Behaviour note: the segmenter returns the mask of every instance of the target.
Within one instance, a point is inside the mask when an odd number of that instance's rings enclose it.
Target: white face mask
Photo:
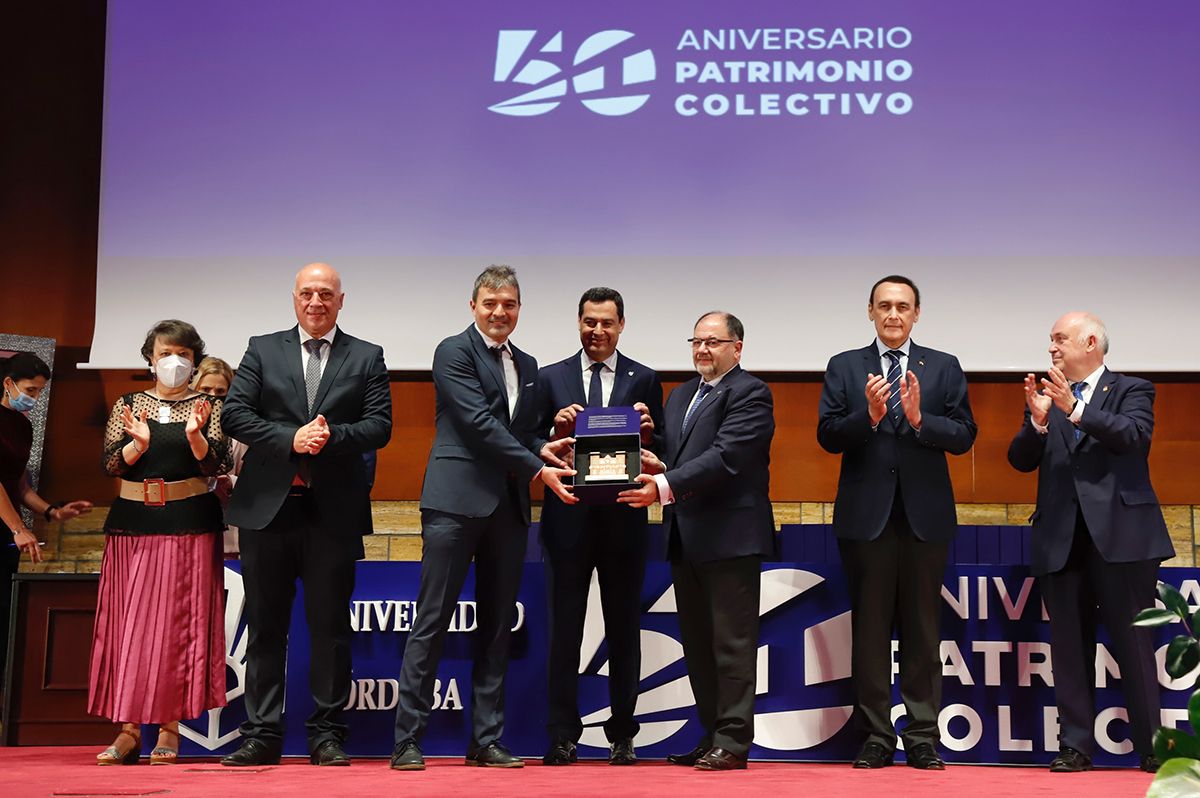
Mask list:
[[[186,384],[190,378],[193,370],[192,362],[177,355],[169,355],[158,360],[155,365],[154,372],[157,379],[164,387],[172,389],[178,388]]]

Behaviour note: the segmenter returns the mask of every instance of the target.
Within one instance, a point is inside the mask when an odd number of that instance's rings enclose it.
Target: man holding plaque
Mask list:
[[[548,731],[550,746],[542,760],[545,765],[567,765],[576,761],[576,745],[583,731],[578,706],[579,659],[592,572],[597,572],[609,658],[608,687],[612,714],[603,727],[610,745],[609,764],[630,765],[636,762],[633,740],[639,728],[634,716],[640,673],[640,597],[647,553],[648,525],[646,509],[619,504],[566,505],[552,493],[546,493],[540,527],[546,571],[549,614]],[[662,426],[662,388],[656,372],[616,351],[625,324],[623,297],[612,288],[596,287],[584,292],[578,304],[578,324],[582,349],[566,359],[540,369],[538,380],[541,430],[550,430],[554,441],[574,436],[576,417],[586,409],[631,407],[640,414],[641,445],[656,449]],[[575,464],[591,485],[607,481],[626,482],[626,452],[593,452],[586,463]]]
[[[504,680],[509,658],[509,643],[530,524],[529,482],[539,480],[569,504],[576,500],[562,484],[562,477],[574,474],[559,457],[574,442],[569,437],[549,444],[539,433],[536,394],[536,359],[516,348],[509,339],[521,310],[520,289],[513,268],[493,265],[477,276],[470,304],[475,322],[458,334],[443,340],[434,352],[432,373],[436,399],[436,435],[428,460],[420,502],[423,546],[416,618],[406,644],[399,682],[392,770],[424,770],[425,762],[419,745],[429,718],[443,642],[470,565],[474,560],[478,624],[472,679],[472,735],[465,762],[469,766],[512,768],[524,764],[501,743],[504,721]]]
[[[837,354],[828,363],[820,403],[817,439],[824,450],[842,456],[833,527],[852,597],[852,680],[856,697],[855,715],[864,743],[853,764],[857,768],[879,768],[892,765],[897,733],[891,718],[892,634],[895,625],[900,639],[900,689],[908,719],[902,733],[908,766],[926,770],[945,769],[938,752],[942,670],[939,652],[942,579],[950,544],[957,532],[956,508],[945,453],[962,454],[971,449],[976,435],[964,372],[954,356],[917,345],[909,338],[920,313],[920,293],[911,279],[893,274],[876,282],[869,295],[868,314],[877,335],[868,346]]]
[[[745,329],[734,315],[716,310],[700,317],[689,340],[698,377],[684,383],[671,392],[664,411],[664,459],[643,456],[645,472],[636,478],[642,487],[623,492],[618,500],[638,508],[661,501],[685,660],[704,736],[690,753],[668,756],[668,762],[707,771],[744,770],[754,733],[753,723],[759,619],[760,572],[762,559],[776,555],[775,525],[769,495],[769,452],[775,428],[772,393],[765,383],[739,368]]]

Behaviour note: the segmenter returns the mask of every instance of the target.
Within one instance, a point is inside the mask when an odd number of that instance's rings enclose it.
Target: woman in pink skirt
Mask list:
[[[153,389],[124,395],[114,404],[105,433],[104,468],[109,475],[121,477],[120,492],[105,522],[106,535],[91,656],[88,712],[124,724],[114,743],[97,757],[98,764],[136,764],[140,754],[140,724],[158,724],[160,733],[150,763],[174,763],[178,754],[180,718],[191,719],[225,703],[225,660],[221,509],[217,497],[208,491],[207,478],[229,470],[229,448],[220,428],[222,402],[188,388],[194,365],[204,356],[204,343],[190,324],[170,319],[156,324],[149,332],[141,351],[156,379]]]

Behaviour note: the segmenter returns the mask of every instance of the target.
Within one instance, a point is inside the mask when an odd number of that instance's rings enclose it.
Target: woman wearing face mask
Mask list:
[[[208,709],[225,705],[225,655],[221,533],[224,528],[219,500],[208,490],[208,480],[229,468],[229,448],[220,425],[222,401],[194,391],[188,386],[194,364],[203,358],[204,343],[190,323],[170,320],[157,323],[148,333],[141,351],[156,381],[151,389],[124,395],[114,405],[106,428],[103,464],[107,473],[121,478],[120,491],[105,522],[106,535],[91,656],[88,711],[124,724],[114,743],[97,757],[98,764],[136,764],[140,751],[140,724],[157,724],[160,730],[150,764],[175,763],[179,745],[178,719],[198,717]]]
[[[0,485],[0,519],[11,533],[11,539],[0,543],[0,616],[0,645],[7,640],[12,577],[18,569],[20,557],[24,552],[34,564],[42,560],[38,539],[23,522],[18,508],[23,505],[48,522],[66,521],[90,510],[93,504],[87,501],[49,502],[36,493],[30,485],[26,471],[33,440],[33,427],[26,415],[34,408],[51,375],[50,367],[33,353],[19,353],[0,362],[3,392],[0,398]],[[0,657],[0,677],[5,667],[4,658]]]
[[[201,361],[192,379],[193,387],[198,391],[207,395],[222,398],[227,395],[233,379],[233,370],[224,360],[209,355]],[[209,479],[210,489],[216,494],[224,510],[235,485],[247,447],[243,443],[227,437],[231,456],[231,464],[228,474]],[[223,536],[224,546],[225,557],[235,559],[239,556],[238,530],[237,526],[227,525]]]

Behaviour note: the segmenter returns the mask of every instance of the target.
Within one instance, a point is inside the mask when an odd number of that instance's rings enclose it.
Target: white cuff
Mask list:
[[[659,498],[660,504],[664,506],[672,504],[676,501],[665,474],[653,474],[653,476],[658,488]]]

